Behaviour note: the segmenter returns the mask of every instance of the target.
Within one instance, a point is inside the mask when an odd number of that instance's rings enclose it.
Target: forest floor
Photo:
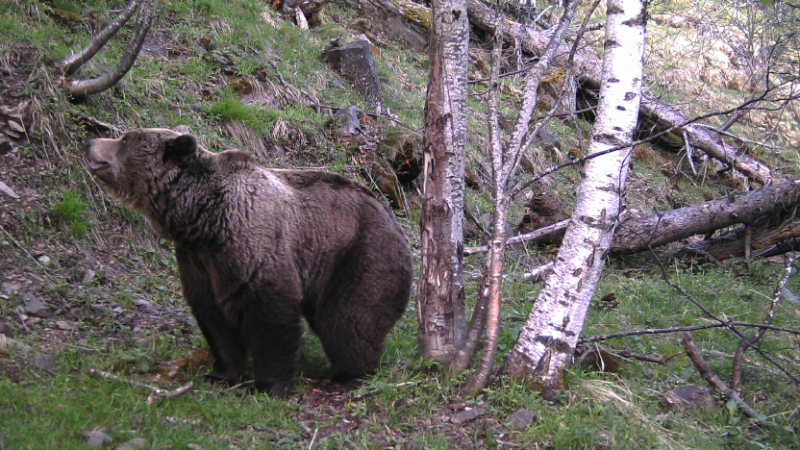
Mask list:
[[[17,0],[0,4],[0,106],[20,109],[26,129],[0,150],[0,179],[18,198],[0,192],[0,422],[0,449],[85,448],[92,439],[109,438],[104,447],[144,444],[142,448],[181,449],[192,443],[205,449],[318,448],[520,449],[719,448],[797,448],[800,413],[798,388],[776,367],[749,351],[745,362],[744,399],[769,421],[757,426],[717,393],[711,392],[684,354],[662,365],[624,355],[670,355],[683,352],[675,334],[617,338],[596,346],[617,356],[620,366],[612,373],[576,364],[568,370],[568,391],[552,402],[514,380],[496,376],[483,395],[466,398],[459,393],[471,373],[453,376],[415,353],[417,321],[414,303],[389,337],[379,371],[350,393],[333,392],[325,381],[326,361],[316,336],[305,332],[296,376],[287,399],[274,399],[248,389],[248,373],[237,388],[210,383],[202,377],[212,367],[203,338],[182,297],[171,243],[156,238],[139,216],[111,202],[85,168],[83,139],[131,128],[188,125],[206,146],[215,151],[233,147],[248,149],[266,166],[324,168],[369,184],[358,164],[366,157],[389,158],[374,144],[396,131],[421,130],[428,56],[391,43],[377,60],[387,103],[402,125],[367,124],[359,138],[344,137],[326,126],[327,114],[291,99],[310,98],[320,104],[340,107],[365,103],[323,65],[317,56],[332,35],[352,36],[365,19],[343,2],[329,3],[324,24],[312,33],[294,27],[260,1],[184,0],[166,3],[134,69],[116,88],[77,104],[64,98],[49,63],[79,47],[108,12],[63,1],[57,4],[84,18],[77,24],[53,13],[55,6],[34,0]],[[658,264],[647,255],[610,260],[585,325],[585,337],[627,330],[707,324],[710,319],[664,282]],[[778,259],[750,263],[666,262],[667,274],[719,316],[757,323],[764,318],[784,264]],[[724,176],[687,177],[680,169],[680,158],[647,146],[634,161],[628,197],[631,205],[646,210],[675,208],[722,195],[734,187]],[[500,353],[510,349],[541,287],[520,274],[554,257],[557,248],[516,246],[507,257]],[[727,379],[739,340],[724,330],[710,329],[693,334],[713,370]],[[770,332],[759,344],[796,375],[800,361],[797,337]],[[484,106],[472,101],[469,167],[479,180],[487,175],[478,150],[485,140]],[[550,193],[568,206],[573,203],[580,172],[572,167],[550,177]],[[406,187],[411,213],[397,212],[418,264],[418,201],[414,185]],[[551,125],[565,149],[578,144],[591,125],[584,122]],[[800,305],[789,298],[782,300],[774,325],[798,328]],[[473,305],[483,258],[477,255],[466,260],[468,302]],[[240,103],[237,89],[245,83],[275,102],[277,108]],[[685,407],[674,407],[663,399],[669,391],[693,385],[698,398]],[[471,188],[466,201],[479,219],[491,209],[488,192]],[[105,56],[84,69],[87,77],[113,64],[122,47],[114,43]],[[197,46],[205,37],[236,66],[221,68],[219,58]],[[155,396],[139,383],[172,391],[192,382],[192,387],[175,397]],[[504,98],[504,112],[512,111],[517,100],[512,89]],[[522,215],[524,199],[512,208],[513,229]],[[544,161],[553,149],[541,148],[531,159]],[[789,292],[800,292],[800,276],[789,280]],[[797,156],[787,152],[780,157],[795,168]],[[480,244],[480,236],[469,238],[468,245]],[[619,302],[602,302],[610,292]]]

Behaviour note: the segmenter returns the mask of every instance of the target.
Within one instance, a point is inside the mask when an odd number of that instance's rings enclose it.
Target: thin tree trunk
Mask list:
[[[72,80],[66,86],[67,94],[76,98],[85,97],[101,92],[113,86],[126,75],[135,62],[142,45],[152,23],[158,4],[158,0],[150,0],[140,6],[136,25],[125,48],[123,55],[114,68],[100,77],[92,79],[78,80]]]
[[[537,93],[540,82],[568,28],[572,21],[578,0],[570,0],[565,5],[565,10],[547,47],[537,62],[528,72],[522,105],[508,144],[504,150],[499,124],[499,72],[502,55],[502,22],[498,19],[499,29],[495,34],[492,69],[489,93],[489,124],[492,165],[492,197],[494,205],[490,241],[490,251],[487,263],[485,288],[481,293],[481,301],[486,301],[486,333],[483,352],[479,366],[471,379],[462,391],[465,395],[475,395],[486,387],[496,359],[500,332],[500,311],[503,283],[503,263],[505,251],[506,220],[510,199],[508,193],[520,161],[520,155],[530,146],[532,138],[545,123],[540,123],[531,131],[529,126],[537,100]],[[458,360],[454,366],[456,368],[465,367],[465,361]],[[468,355],[458,353],[460,358]]]
[[[420,353],[446,363],[451,362],[458,347],[464,339],[465,327],[465,311],[462,267],[464,200],[464,179],[466,155],[466,115],[469,24],[464,0],[434,0],[432,7],[432,23],[429,46],[431,64],[425,110],[424,157],[424,182],[421,229],[421,245],[422,259],[417,301],[419,320],[418,336]]]
[[[611,153],[586,161],[585,177],[580,186],[577,204],[554,266],[516,343],[508,355],[503,371],[512,376],[543,382],[545,397],[564,387],[564,372],[576,345],[619,218],[620,194],[625,185],[630,149]],[[631,142],[637,123],[641,93],[646,12],[642,0],[609,0],[602,89],[598,116],[593,131],[589,154]]]

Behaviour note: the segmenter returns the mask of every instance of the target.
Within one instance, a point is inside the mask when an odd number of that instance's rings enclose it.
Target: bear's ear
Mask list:
[[[190,134],[184,134],[165,142],[165,148],[162,160],[165,163],[169,161],[180,161],[190,156],[194,155],[197,151],[197,142],[196,137]]]

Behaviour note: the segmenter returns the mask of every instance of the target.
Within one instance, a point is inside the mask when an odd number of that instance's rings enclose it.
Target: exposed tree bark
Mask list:
[[[577,204],[554,265],[553,272],[548,276],[531,313],[507,359],[503,370],[506,374],[542,383],[545,397],[564,387],[564,372],[574,350],[619,219],[620,193],[624,188],[630,152],[629,148],[589,160],[585,167],[585,177],[579,189]],[[609,0],[602,87],[598,116],[593,131],[589,154],[595,153],[631,142],[637,124],[642,85],[644,40],[646,17],[645,6],[643,0]]]
[[[419,320],[418,336],[420,353],[446,363],[451,362],[458,347],[464,339],[465,327],[465,311],[462,266],[464,203],[464,179],[466,155],[467,66],[468,60],[469,27],[465,0],[434,0],[432,10],[433,17],[429,46],[431,64],[425,110],[425,130],[423,138],[424,156],[424,183],[421,228],[421,249],[422,259],[417,301]]]
[[[489,93],[489,125],[491,152],[493,214],[488,258],[487,262],[485,287],[480,294],[481,300],[486,302],[486,332],[483,352],[479,366],[471,379],[463,389],[465,395],[475,395],[486,387],[496,359],[500,330],[500,308],[503,284],[503,263],[505,251],[506,218],[511,198],[508,194],[513,185],[513,179],[520,162],[520,157],[531,144],[534,137],[544,125],[545,121],[540,122],[531,131],[529,127],[537,101],[538,88],[542,78],[573,19],[578,0],[570,0],[565,5],[563,14],[546,48],[538,60],[527,73],[527,78],[521,107],[511,136],[505,149],[499,126],[499,78],[503,41],[502,22],[498,22],[499,26],[495,35],[492,70]]]
[[[98,78],[90,79],[69,79],[65,86],[68,95],[77,98],[86,97],[103,91],[113,86],[126,75],[135,62],[142,45],[152,23],[158,4],[158,0],[146,0],[138,6],[138,16],[136,24],[119,62],[108,72]],[[101,49],[123,24],[122,19],[128,20],[132,14],[126,12],[129,7],[136,8],[134,0],[132,0],[118,17],[112,22],[113,28],[107,27],[98,34],[87,47],[78,53],[79,57],[69,61],[64,62],[64,67],[69,69],[73,72]],[[123,14],[127,14],[127,19]]]

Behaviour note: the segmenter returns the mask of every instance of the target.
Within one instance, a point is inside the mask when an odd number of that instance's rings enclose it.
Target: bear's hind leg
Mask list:
[[[255,290],[246,289],[236,301],[249,306],[243,317],[243,327],[250,343],[256,390],[270,393],[273,397],[284,397],[295,370],[295,357],[300,344],[302,330],[300,320],[299,300],[294,295],[276,292],[274,285],[261,291],[261,296],[257,295]]]

